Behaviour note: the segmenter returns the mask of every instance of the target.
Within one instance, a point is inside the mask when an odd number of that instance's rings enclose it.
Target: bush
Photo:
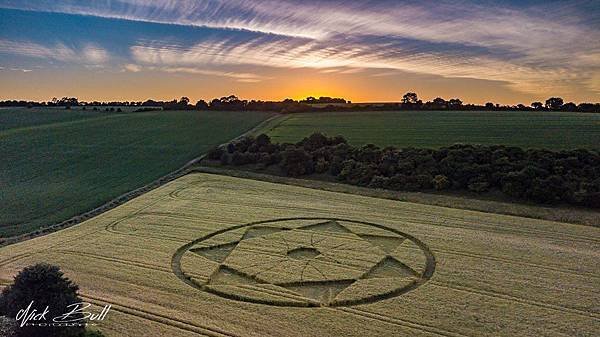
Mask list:
[[[369,187],[372,188],[386,188],[388,185],[389,178],[383,176],[377,175],[372,178],[370,184],[369,182]]]
[[[229,164],[229,156],[228,154],[224,152],[219,159],[221,165],[225,165]]]
[[[324,173],[328,171],[329,169],[329,163],[322,157],[318,159],[315,165],[315,172],[318,173]]]
[[[48,306],[52,312],[64,313],[68,312],[67,305],[82,302],[77,293],[78,287],[61,272],[59,267],[43,263],[24,268],[15,278],[13,285],[6,287],[0,295],[0,314],[10,317],[15,317],[20,310],[27,308],[32,301],[37,309],[42,310]],[[65,327],[50,327],[27,326],[17,329],[18,336],[37,337],[49,337],[58,336],[62,337],[79,336],[84,332],[84,327],[77,326]],[[35,321],[39,323],[52,323],[52,318],[48,316],[46,321]],[[73,318],[83,318],[80,313]]]
[[[314,133],[297,144],[301,146],[306,150],[309,151],[313,151],[321,148],[327,145],[328,145],[328,138],[323,135],[324,134],[318,133]]]
[[[450,180],[444,175],[437,175],[433,178],[432,183],[433,185],[436,190],[444,190],[450,187]]]
[[[312,159],[310,155],[306,151],[295,148],[286,149],[282,154],[282,159],[281,168],[284,173],[288,176],[294,177],[312,173],[314,170]]]
[[[97,330],[87,330],[80,336],[83,337],[105,337],[105,335],[101,332]]]
[[[360,147],[350,146],[343,137],[330,138],[320,133],[315,133],[295,144],[273,144],[268,136],[261,134],[257,138],[245,137],[227,145],[227,151],[231,156],[225,157],[217,152],[210,152],[208,157],[220,159],[223,164],[242,165],[259,163],[261,167],[276,165],[288,176],[300,176],[315,173],[327,173],[341,181],[349,184],[397,190],[423,191],[452,189],[465,190],[481,193],[491,190],[498,190],[511,197],[525,199],[543,203],[565,202],[590,207],[600,207],[600,156],[596,151],[578,150],[554,152],[546,150],[525,150],[515,147],[469,145],[459,144],[435,150],[410,148],[398,149],[389,146],[383,149],[371,144]]]
[[[256,137],[256,142],[255,142],[259,147],[266,146],[270,145],[271,143],[270,137],[265,134],[260,134],[260,135]]]
[[[469,191],[480,193],[488,191],[490,186],[488,182],[480,179],[472,179],[469,183],[467,187]]]
[[[235,151],[237,152],[234,152],[231,158],[231,164],[236,166],[247,165],[245,164],[250,164],[252,163],[250,155],[247,153],[239,152]]]
[[[229,143],[227,146],[227,152],[231,154],[235,152],[236,151],[236,147],[234,143]]]
[[[212,160],[220,160],[222,155],[226,152],[220,147],[217,147],[210,150],[209,151],[207,155],[208,158]]]
[[[17,335],[17,326],[18,328],[17,322],[13,319],[8,317],[0,316],[0,336],[5,337],[16,337]]]

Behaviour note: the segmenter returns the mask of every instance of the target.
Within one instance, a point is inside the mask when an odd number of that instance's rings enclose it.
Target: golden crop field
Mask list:
[[[437,336],[449,337],[486,336],[595,336],[600,330],[600,228],[402,202],[194,172],[79,225],[35,239],[0,249],[0,281],[6,285],[22,267],[42,261],[59,265],[80,287],[81,298],[97,305],[112,304],[112,309],[99,328],[109,336]]]

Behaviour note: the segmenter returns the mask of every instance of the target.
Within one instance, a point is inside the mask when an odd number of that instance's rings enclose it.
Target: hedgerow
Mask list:
[[[403,148],[387,147],[383,149],[371,144],[360,147],[351,146],[342,136],[328,137],[318,132],[295,144],[285,143],[272,143],[267,135],[262,134],[257,137],[246,137],[229,144],[224,148],[217,148],[210,151],[207,157],[226,165],[239,166],[257,164],[261,167],[277,166],[283,175],[292,177],[305,176],[315,173],[328,174],[345,183],[374,188],[408,191],[450,190],[483,193],[490,191],[498,191],[513,198],[547,204],[564,203],[600,209],[600,156],[598,151],[581,149],[574,150],[554,151],[539,149],[527,149],[500,145],[490,146],[459,144],[437,149]]]

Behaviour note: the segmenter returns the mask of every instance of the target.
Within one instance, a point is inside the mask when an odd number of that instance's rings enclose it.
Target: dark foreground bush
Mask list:
[[[43,263],[24,268],[14,279],[14,284],[5,288],[0,295],[0,315],[15,319],[18,312],[28,307],[33,300],[33,306],[42,312],[46,305],[55,316],[47,316],[46,320],[36,321],[36,323],[52,323],[52,318],[56,316],[56,312],[60,314],[69,312],[67,305],[82,302],[77,294],[78,286],[65,277],[58,267]],[[26,326],[16,328],[16,336],[23,337],[59,337],[82,336],[85,332],[85,328],[81,326],[69,327]],[[81,318],[81,314],[77,317],[74,314],[73,318]]]
[[[260,135],[256,138],[246,137],[229,144],[224,149],[214,150],[209,153],[209,158],[220,161],[223,165],[237,165],[260,164],[264,166],[277,166],[284,175],[295,177],[315,173],[326,173],[345,183],[376,188],[411,191],[448,190],[460,190],[482,193],[495,190],[514,198],[548,204],[561,202],[600,209],[600,156],[598,151],[584,150],[553,151],[532,149],[526,150],[517,147],[503,146],[455,145],[434,150],[409,148],[400,149],[392,147],[381,148],[371,145],[356,147],[349,145],[343,137],[329,137],[316,133],[295,144],[273,144],[268,136]]]
[[[17,325],[16,321],[15,320],[8,317],[2,316],[0,316],[0,336],[5,337],[16,337]]]

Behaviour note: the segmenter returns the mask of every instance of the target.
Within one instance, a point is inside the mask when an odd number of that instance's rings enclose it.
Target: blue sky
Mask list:
[[[555,95],[578,101],[600,101],[600,4],[596,1],[250,1],[241,0],[181,1],[168,0],[146,1],[0,1],[0,89],[2,98],[48,99],[53,96],[73,95],[88,99],[119,99],[170,98],[183,95],[196,99],[235,93],[246,98],[277,99],[307,95],[342,95],[357,101],[394,101],[407,91],[417,91],[424,98],[459,96],[464,100],[481,103],[488,100],[504,103],[525,103]]]

